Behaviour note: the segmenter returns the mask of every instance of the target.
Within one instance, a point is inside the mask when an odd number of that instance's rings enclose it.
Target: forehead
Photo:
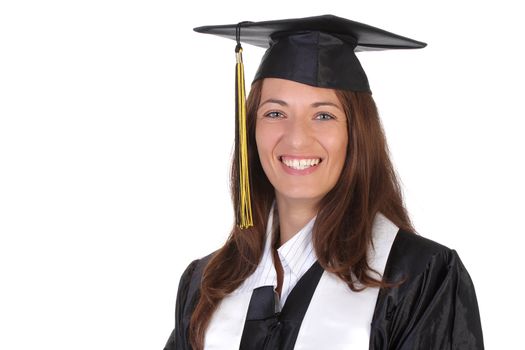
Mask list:
[[[262,81],[261,102],[262,102],[268,99],[279,99],[291,104],[296,103],[306,103],[310,104],[318,102],[330,102],[341,106],[334,89],[316,87],[289,80],[274,78],[267,78]]]

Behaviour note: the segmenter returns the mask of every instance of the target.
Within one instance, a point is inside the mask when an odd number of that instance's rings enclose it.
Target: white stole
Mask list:
[[[311,350],[328,349],[332,350],[347,349],[368,349],[371,323],[377,299],[379,288],[367,288],[360,292],[353,292],[344,282],[334,275],[325,271],[322,276],[312,298],[307,311],[301,325],[294,349],[299,350]],[[231,350],[239,348],[248,307],[253,291],[235,291],[222,300],[211,319],[205,338],[205,350]],[[399,228],[379,212],[375,217],[372,230],[374,247],[370,247],[369,258],[369,263],[372,269],[383,275],[389,253]]]

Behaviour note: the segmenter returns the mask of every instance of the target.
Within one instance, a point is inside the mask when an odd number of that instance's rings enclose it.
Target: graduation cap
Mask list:
[[[252,220],[249,177],[248,170],[244,73],[241,42],[265,48],[266,52],[254,77],[254,81],[270,77],[290,80],[318,87],[356,91],[370,92],[368,79],[354,52],[391,49],[410,49],[426,47],[425,43],[401,36],[372,26],[331,15],[258,22],[241,22],[236,24],[201,26],[193,29],[197,32],[216,35],[236,41],[236,120],[238,133],[236,146],[239,153],[240,189],[239,208],[237,208],[237,223],[240,228],[252,227]]]

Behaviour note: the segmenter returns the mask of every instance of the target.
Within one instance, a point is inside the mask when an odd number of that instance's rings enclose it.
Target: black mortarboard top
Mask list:
[[[268,77],[282,78],[314,86],[357,91],[370,91],[366,75],[354,52],[390,49],[409,49],[426,47],[425,43],[394,34],[378,28],[332,15],[324,15],[313,17],[257,22],[242,22],[237,24],[205,26],[194,28],[196,32],[216,35],[261,47],[267,49],[253,81]]]
[[[235,51],[237,56],[235,89],[236,93],[236,128],[237,132],[235,145],[239,160],[239,196],[236,210],[237,216],[237,224],[242,230],[253,226],[251,202],[247,142],[245,92],[241,42],[267,48],[253,81],[269,77],[286,79],[318,87],[357,91],[370,92],[368,80],[364,71],[355,54],[356,51],[391,49],[423,48],[427,44],[407,38],[364,24],[331,15],[313,17],[259,22],[241,22],[237,24],[206,26],[194,28],[196,32],[216,35],[235,40],[237,44]]]

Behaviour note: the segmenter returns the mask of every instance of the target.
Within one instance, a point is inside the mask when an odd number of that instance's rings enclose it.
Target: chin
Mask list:
[[[277,191],[282,199],[288,200],[299,201],[319,201],[323,198],[326,193],[323,193],[308,191],[301,190],[291,191],[289,189],[286,191]]]

